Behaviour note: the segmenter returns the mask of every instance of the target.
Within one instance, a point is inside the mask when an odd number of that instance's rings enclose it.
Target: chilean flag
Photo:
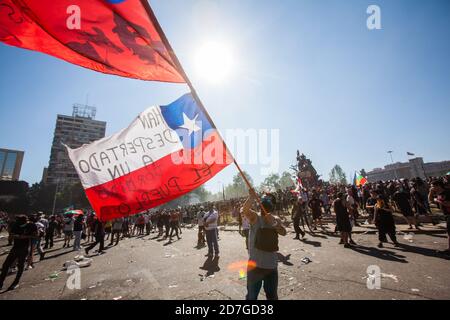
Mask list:
[[[42,52],[95,71],[144,80],[185,83],[182,73],[179,69],[169,53],[169,49],[164,45],[158,23],[151,9],[146,0],[0,0],[0,41],[13,46]]]
[[[233,159],[216,129],[212,125],[204,111],[198,106],[191,94],[186,94],[176,101],[166,106],[153,106],[143,112],[125,129],[113,135],[75,149],[67,148],[70,158],[76,169],[91,205],[101,220],[105,221],[142,212],[172,200],[193,190],[206,182],[231,163]]]

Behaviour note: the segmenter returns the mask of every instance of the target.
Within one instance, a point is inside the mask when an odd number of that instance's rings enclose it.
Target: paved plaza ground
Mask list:
[[[35,264],[35,268],[24,272],[19,288],[13,291],[0,293],[0,299],[221,299],[244,299],[246,291],[246,279],[239,274],[239,264],[245,263],[247,255],[243,238],[235,230],[220,230],[220,257],[217,264],[206,259],[207,248],[196,249],[197,231],[195,227],[191,229],[183,229],[182,239],[171,243],[155,239],[154,235],[122,240],[118,246],[109,248],[105,254],[97,256],[93,253],[93,265],[81,269],[81,289],[69,289],[66,283],[69,276],[66,271],[60,271],[64,262],[74,258],[78,253],[62,248],[62,241],[57,241],[44,260]],[[308,234],[304,241],[293,240],[294,235],[290,227],[287,237],[280,237],[279,270],[279,299],[450,299],[450,259],[435,252],[447,248],[447,238],[444,223],[436,226],[426,225],[424,231],[404,234],[409,231],[405,225],[397,226],[398,238],[402,245],[399,249],[388,243],[382,250],[377,248],[377,236],[373,227],[355,228],[354,240],[359,245],[350,250],[338,244],[339,238],[333,233],[334,225],[329,224],[326,231],[314,235]],[[381,273],[381,288],[373,290],[367,288],[367,268],[372,265],[379,266]],[[0,262],[3,262],[10,247],[6,246],[6,234],[2,233],[0,243]],[[305,256],[312,261],[306,264],[301,261]],[[12,274],[5,282],[6,289],[12,279]]]

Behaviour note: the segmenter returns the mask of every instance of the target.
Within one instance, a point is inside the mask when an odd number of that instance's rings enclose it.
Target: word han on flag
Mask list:
[[[160,205],[192,191],[206,182],[231,163],[233,159],[217,131],[208,120],[207,116],[197,104],[191,94],[186,94],[176,101],[166,106],[153,106],[144,111],[125,129],[113,135],[75,149],[67,148],[69,156],[76,169],[91,205],[100,219],[105,221],[142,212]]]
[[[186,83],[163,42],[162,38],[158,31],[158,24],[146,0],[0,0],[0,41],[9,45],[41,52],[51,55],[77,65],[100,72],[144,80],[180,83]]]

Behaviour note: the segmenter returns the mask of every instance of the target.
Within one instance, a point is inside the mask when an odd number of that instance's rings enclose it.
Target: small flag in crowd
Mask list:
[[[184,83],[185,81],[164,44],[161,36],[158,31],[157,22],[153,14],[149,10],[147,0],[6,0],[0,0],[0,41],[13,46],[42,52],[95,71],[144,80]]]
[[[113,135],[75,149],[68,148],[69,156],[75,167],[92,207],[102,221],[139,213],[172,200],[195,189],[213,177],[233,161],[217,131],[208,120],[207,116],[198,106],[191,94],[187,94],[169,105],[150,107],[139,115],[127,128]]]
[[[356,179],[356,185],[359,186],[364,185],[368,182],[366,178],[361,175],[358,175]]]

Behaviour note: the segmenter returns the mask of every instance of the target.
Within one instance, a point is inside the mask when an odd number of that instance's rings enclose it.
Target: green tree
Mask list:
[[[273,192],[279,189],[280,189],[280,176],[277,174],[273,173],[273,174],[268,175],[262,183],[260,188],[263,190],[268,190]]]
[[[289,188],[295,185],[294,181],[292,178],[292,176],[290,172],[284,171],[281,176],[279,183],[281,188],[284,189]]]
[[[244,197],[248,195],[248,189],[247,185],[244,180],[240,174],[241,173],[237,173],[233,178],[233,182],[225,187],[225,193],[227,198],[235,198]],[[252,186],[253,184],[253,180],[249,174],[244,171],[244,174],[250,183]]]
[[[330,174],[330,183],[336,185],[340,184],[347,185],[347,178],[345,173],[342,168],[339,165],[335,165],[331,171]]]

